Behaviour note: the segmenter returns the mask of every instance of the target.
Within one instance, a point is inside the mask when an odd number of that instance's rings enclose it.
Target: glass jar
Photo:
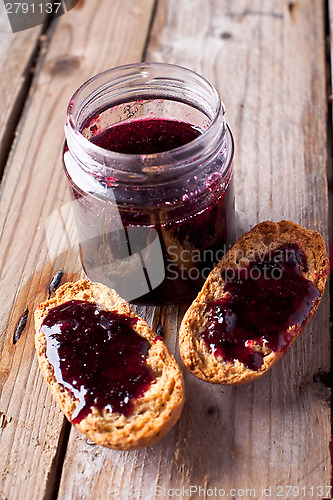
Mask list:
[[[74,205],[82,265],[89,278],[115,289],[125,300],[159,304],[172,303],[193,298],[214,266],[234,240],[234,200],[232,178],[233,139],[224,117],[225,110],[216,89],[201,76],[185,68],[173,65],[156,63],[138,63],[111,69],[90,79],[77,90],[69,103],[65,128],[66,140],[63,157],[65,171],[75,200]]]

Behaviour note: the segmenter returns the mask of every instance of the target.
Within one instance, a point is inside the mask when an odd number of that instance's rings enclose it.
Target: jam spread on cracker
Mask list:
[[[208,320],[205,329],[201,335],[211,352],[229,362],[240,361],[251,370],[259,370],[263,362],[263,358],[272,351],[277,352],[285,351],[289,345],[294,335],[306,320],[312,307],[318,300],[320,295],[318,289],[301,274],[307,272],[307,261],[305,253],[297,243],[283,245],[257,259],[252,259],[246,267],[227,269],[222,277],[224,281],[224,297],[207,305]],[[293,324],[295,329],[289,330]]]
[[[136,333],[133,328],[138,319],[113,311],[108,311],[101,309],[95,304],[85,301],[71,300],[50,310],[43,322],[42,328],[46,341],[46,355],[49,362],[53,367],[56,380],[76,398],[79,402],[71,417],[72,423],[78,423],[90,413],[93,407],[99,410],[105,409],[111,412],[118,412],[127,417],[132,412],[135,400],[143,395],[153,381],[153,375],[146,362],[146,357],[149,346],[149,342]]]

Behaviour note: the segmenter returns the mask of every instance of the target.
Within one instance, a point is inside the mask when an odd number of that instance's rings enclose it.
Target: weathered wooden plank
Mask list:
[[[11,29],[5,9],[4,3],[0,2],[0,42],[1,46],[0,59],[1,78],[0,81],[0,93],[1,97],[0,106],[0,177],[1,177],[4,161],[11,143],[14,130],[15,123],[20,115],[22,108],[22,99],[27,90],[27,85],[30,78],[30,65],[32,61],[32,57],[37,46],[41,31],[41,27],[34,28],[14,34]]]
[[[147,50],[147,59],[181,64],[201,72],[217,86],[226,104],[228,121],[236,139],[235,178],[238,234],[262,220],[288,218],[321,231],[327,238],[327,213],[324,42],[323,6],[321,1],[303,0],[297,3],[274,1],[269,2],[237,0],[231,2],[216,0],[159,0],[151,38]],[[286,356],[269,374],[252,384],[241,387],[222,387],[205,384],[185,372],[187,401],[179,423],[168,436],[154,446],[142,451],[118,453],[89,445],[84,437],[75,431],[71,434],[65,462],[59,496],[63,498],[81,498],[85,496],[120,498],[140,498],[153,498],[165,492],[166,497],[172,496],[171,490],[186,488],[179,496],[186,498],[192,485],[191,498],[205,497],[204,488],[208,496],[215,488],[238,500],[246,495],[258,499],[266,497],[262,489],[271,487],[271,498],[287,497],[287,491],[276,487],[290,485],[305,489],[304,497],[311,496],[310,488],[329,484],[329,456],[330,414],[325,386],[313,382],[313,375],[319,370],[329,370],[328,298],[327,294],[316,317]],[[178,359],[177,332],[182,313],[175,308],[161,308],[166,341]]]
[[[182,10],[177,2],[161,2],[148,57],[183,64],[206,75],[217,87],[226,105],[227,117],[236,140],[235,173],[236,208],[239,234],[264,219],[278,220],[286,218],[320,231],[327,239],[326,122],[324,15],[322,2],[258,2],[204,2],[198,1],[182,2]],[[192,422],[187,443],[200,442],[200,460],[193,460],[194,449],[191,443],[183,447],[183,466],[188,468],[187,485],[202,481],[205,476],[211,486],[222,484],[229,488],[254,487],[257,493],[261,487],[273,487],[288,484],[309,487],[329,483],[329,409],[325,400],[327,394],[313,383],[313,374],[320,369],[329,370],[328,293],[318,315],[289,353],[266,377],[251,385],[238,388],[225,388],[221,396],[214,387],[209,396],[200,394],[200,383],[193,381],[186,387],[189,401],[181,427],[187,416]],[[200,418],[205,418],[205,402],[210,396],[216,419],[212,431],[200,428]],[[202,434],[191,440],[194,431]],[[192,11],[201,13],[193,19]]]
[[[81,0],[76,8],[60,18],[51,33],[52,37],[37,71],[23,118],[20,123],[18,136],[9,160],[1,188],[0,211],[1,296],[2,300],[1,312],[0,363],[1,382],[0,389],[0,442],[1,454],[0,497],[9,499],[24,498],[39,498],[53,493],[47,489],[54,480],[52,476],[56,457],[56,450],[63,419],[40,376],[34,351],[32,313],[36,305],[48,296],[48,283],[57,269],[65,271],[64,281],[78,275],[77,256],[75,252],[64,252],[51,263],[45,237],[45,219],[70,199],[61,165],[61,152],[64,138],[63,133],[67,104],[71,95],[82,82],[94,74],[117,64],[141,60],[153,6],[153,0],[142,0],[131,2],[100,0],[97,4]],[[29,309],[28,323],[19,340],[13,345],[12,340],[15,326],[25,308]],[[53,243],[60,245],[61,234],[58,242]]]

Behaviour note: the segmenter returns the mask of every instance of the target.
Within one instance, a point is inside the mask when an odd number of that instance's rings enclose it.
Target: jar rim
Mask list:
[[[214,138],[217,132],[221,135],[220,124],[222,124],[222,139],[227,129],[224,119],[225,108],[215,87],[204,77],[190,69],[182,66],[167,63],[151,62],[147,63],[142,62],[123,65],[112,68],[93,76],[82,84],[75,92],[71,98],[67,110],[67,119],[65,127],[65,134],[68,142],[74,141],[81,151],[86,155],[96,158],[103,158],[103,167],[107,168],[109,162],[117,164],[117,169],[123,170],[122,165],[127,165],[129,161],[132,167],[137,160],[138,166],[143,162],[148,170],[151,164],[164,170],[172,163],[174,168],[177,158],[181,158],[185,152],[190,156],[198,153],[207,142]],[[189,142],[174,149],[152,154],[130,154],[107,150],[88,140],[83,134],[77,122],[77,117],[74,117],[75,111],[78,115],[82,110],[83,104],[87,102],[91,94],[87,96],[77,111],[74,105],[89,87],[100,82],[109,87],[117,81],[114,77],[123,73],[122,80],[127,82],[137,74],[136,79],[149,76],[155,70],[161,71],[159,78],[153,75],[145,82],[151,84],[156,80],[166,80],[170,82],[181,82],[180,78],[170,77],[170,73],[184,73],[184,77],[188,76],[195,82],[202,85],[208,96],[213,100],[214,106],[212,119],[207,115],[210,121],[209,125],[200,135]],[[100,90],[103,85],[98,86]]]

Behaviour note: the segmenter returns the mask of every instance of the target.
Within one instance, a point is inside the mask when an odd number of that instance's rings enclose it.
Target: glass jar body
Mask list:
[[[94,78],[76,92],[69,106],[63,162],[73,195],[82,264],[89,278],[114,288],[125,300],[159,304],[172,303],[193,298],[214,266],[234,239],[234,202],[232,174],[233,142],[231,134],[224,121],[224,111],[216,91],[202,77],[182,68],[169,65],[141,64],[117,68]],[[171,128],[177,123],[198,131],[196,138],[173,149],[162,149],[155,153],[126,154],[126,143],[124,152],[116,153],[93,143],[104,131],[118,125],[135,124],[139,130],[149,120],[158,120],[161,125],[159,141],[168,147]]]

